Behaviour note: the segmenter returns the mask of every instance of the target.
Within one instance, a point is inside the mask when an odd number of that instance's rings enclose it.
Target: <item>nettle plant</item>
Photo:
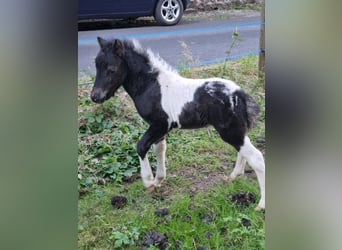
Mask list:
[[[89,188],[96,184],[103,184],[106,182],[120,183],[125,179],[130,177],[138,171],[139,162],[136,156],[135,144],[142,132],[136,128],[142,127],[133,124],[127,121],[123,121],[125,114],[121,113],[120,109],[116,108],[117,98],[114,98],[100,106],[95,107],[89,100],[89,95],[85,92],[79,100],[79,139],[78,143],[79,147],[78,168],[78,172],[79,188]],[[117,117],[120,117],[120,122],[115,122]],[[139,120],[134,121],[139,123]]]
[[[108,238],[113,241],[114,241],[114,248],[121,248],[125,246],[133,246],[138,242],[140,234],[139,229],[138,227],[134,227],[130,230],[125,227],[119,231],[113,230],[113,231],[110,237]]]

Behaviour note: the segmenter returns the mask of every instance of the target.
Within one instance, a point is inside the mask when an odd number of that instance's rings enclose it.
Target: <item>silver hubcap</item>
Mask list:
[[[161,14],[164,19],[169,22],[175,21],[179,16],[180,12],[180,6],[176,0],[164,0],[161,7]]]

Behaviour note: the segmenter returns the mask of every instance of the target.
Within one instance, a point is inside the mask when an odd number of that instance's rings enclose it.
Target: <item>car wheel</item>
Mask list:
[[[181,0],[159,0],[156,6],[155,13],[155,18],[158,23],[162,25],[174,25],[178,23],[181,19],[183,14],[183,4]]]

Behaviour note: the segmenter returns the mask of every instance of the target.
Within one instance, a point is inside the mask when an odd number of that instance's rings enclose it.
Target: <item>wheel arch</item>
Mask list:
[[[187,7],[187,6],[189,3],[189,1],[187,0],[181,0],[183,5],[183,11],[185,11]],[[161,0],[156,0],[154,4],[153,12],[155,12],[157,5],[159,1],[163,1]]]

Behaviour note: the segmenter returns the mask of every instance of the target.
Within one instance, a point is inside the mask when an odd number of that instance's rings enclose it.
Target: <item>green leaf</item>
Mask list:
[[[120,239],[118,240],[116,240],[114,246],[114,248],[120,248],[122,245],[122,240]]]
[[[92,177],[87,177],[85,181],[86,186],[87,185],[91,185],[90,184],[94,183],[94,178]]]
[[[100,116],[96,116],[95,120],[96,118],[96,122],[101,123],[102,121],[102,117]]]
[[[103,126],[107,129],[109,129],[113,127],[114,125],[114,123],[110,120],[108,119],[103,122]]]
[[[94,123],[95,121],[94,117],[89,117],[88,119],[88,123]]]
[[[138,170],[134,169],[129,169],[125,171],[124,174],[125,177],[129,177],[133,175],[132,174],[136,172]]]
[[[96,115],[92,112],[88,112],[84,114],[84,117],[87,118],[93,117]]]

